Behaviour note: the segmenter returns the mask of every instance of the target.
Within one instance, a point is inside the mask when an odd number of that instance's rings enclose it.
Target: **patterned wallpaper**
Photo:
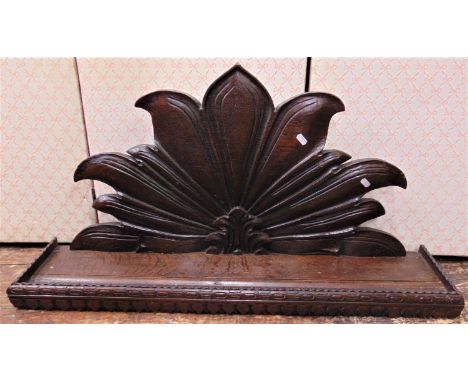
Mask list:
[[[409,185],[407,190],[391,188],[374,191],[372,196],[380,200],[386,208],[388,214],[368,224],[396,234],[411,251],[423,242],[435,254],[466,255],[468,227],[467,192],[467,61],[462,59],[344,59],[312,58],[310,90],[334,93],[342,99],[348,109],[333,118],[326,147],[345,150],[355,158],[378,157],[393,163],[406,173]],[[72,59],[3,59],[1,63],[1,138],[0,241],[46,241],[55,235],[62,241],[69,241],[83,227],[95,222],[89,182],[72,183],[72,175],[75,167],[87,154],[77,75]],[[149,114],[132,106],[141,95],[160,89],[177,89],[201,99],[208,85],[232,65],[239,62],[263,82],[277,104],[304,90],[305,59],[77,59],[85,120],[91,154],[108,151],[123,151],[140,143],[152,141],[152,128]],[[98,195],[111,190],[97,181],[95,187]],[[110,220],[106,215],[99,215],[100,221]]]
[[[310,76],[310,90],[330,92],[340,97],[346,106],[346,111],[335,116],[332,121],[327,146],[342,149],[355,158],[380,157],[400,167],[406,175],[408,182],[408,189],[390,188],[377,190],[369,194],[382,202],[387,212],[384,216],[367,224],[391,232],[401,240],[409,250],[416,250],[420,243],[424,243],[433,254],[463,255],[467,254],[467,113],[467,59],[343,59],[313,58]]]
[[[70,241],[82,227],[96,222],[96,215],[90,208],[92,201],[89,181],[74,183],[72,177],[74,168],[86,155],[85,136],[74,59],[1,59],[0,64],[1,100],[0,169],[0,242],[47,242],[56,236],[63,241]]]

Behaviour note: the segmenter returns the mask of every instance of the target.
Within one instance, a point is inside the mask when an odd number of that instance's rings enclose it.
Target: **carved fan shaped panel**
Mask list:
[[[117,218],[119,222],[90,226],[78,234],[71,245],[72,249],[119,251],[190,252],[205,251],[212,253],[259,253],[334,254],[358,256],[405,256],[405,248],[396,238],[382,231],[359,227],[361,223],[385,214],[383,206],[377,200],[362,198],[368,191],[387,186],[407,187],[404,174],[395,166],[377,159],[350,161],[350,156],[342,151],[324,149],[329,123],[333,115],[344,110],[342,101],[329,93],[305,93],[291,99],[275,108],[268,92],[258,80],[240,66],[235,66],[214,82],[207,91],[201,104],[190,96],[172,91],[158,91],[147,95],[136,101],[136,106],[147,110],[151,114],[156,142],[132,147],[126,154],[106,153],[93,156],[80,163],[75,173],[74,180],[93,179],[107,183],[116,190],[116,194],[99,196],[92,206]]]

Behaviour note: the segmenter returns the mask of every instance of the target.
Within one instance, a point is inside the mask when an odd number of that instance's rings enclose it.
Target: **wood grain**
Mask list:
[[[128,149],[127,154],[105,153],[86,158],[76,169],[74,180],[95,179],[113,186],[117,194],[99,196],[92,207],[113,215],[120,221],[87,227],[77,235],[69,248],[53,242],[20,279],[8,288],[9,299],[18,307],[25,309],[63,310],[152,311],[243,314],[352,315],[443,317],[456,317],[463,307],[463,299],[424,248],[418,253],[407,253],[399,240],[384,232],[358,226],[386,212],[377,200],[362,198],[370,190],[391,186],[407,187],[405,176],[396,166],[377,159],[366,159],[349,162],[350,156],[338,150],[324,150],[330,119],[345,108],[343,102],[329,93],[303,93],[275,108],[267,91],[259,81],[240,66],[235,66],[209,86],[202,103],[178,92],[159,91],[143,97],[135,104],[151,113],[155,137],[155,144],[144,144]],[[8,253],[1,264],[2,287],[23,267]],[[2,318],[21,321],[23,313],[13,311],[1,300]],[[33,313],[48,321],[47,312]]]
[[[305,287],[332,287],[338,284],[348,284],[358,289],[385,289],[414,287],[429,291],[443,292],[447,290],[422,256],[417,253],[410,253],[405,257],[390,257],[374,261],[364,257],[317,256],[273,254],[260,256],[245,255],[231,256],[227,254],[213,255],[202,253],[165,254],[155,253],[76,251],[70,251],[68,246],[59,246],[28,280],[35,283],[71,282],[75,280],[92,284],[99,282],[103,279],[122,284],[158,285],[162,282],[177,285],[204,283],[206,286],[229,282],[231,286],[243,283],[250,285],[273,286],[295,285]]]
[[[235,324],[239,323],[250,324],[269,324],[294,323],[300,324],[315,323],[338,323],[342,324],[361,323],[468,323],[468,312],[466,307],[460,316],[454,319],[391,318],[381,317],[343,317],[262,315],[217,315],[195,314],[147,313],[123,312],[94,312],[18,310],[9,303],[3,285],[7,286],[17,278],[27,267],[26,263],[29,263],[41,253],[43,247],[33,248],[3,247],[0,250],[0,267],[2,286],[0,297],[0,323],[98,323],[102,324],[121,323],[186,323]],[[452,260],[445,258],[439,260],[440,265],[467,299],[468,296],[468,260]],[[4,259],[8,259],[9,265],[4,264]]]
[[[8,301],[4,292],[6,287],[25,270],[24,259],[36,257],[41,253],[42,249],[28,249],[19,251],[15,248],[5,248],[2,253],[19,264],[0,265],[0,271],[2,275],[2,285],[3,291],[0,306],[0,314],[2,322],[123,322],[180,322],[243,323],[293,323],[324,322],[345,323],[368,322],[465,322],[467,317],[466,308],[460,317],[453,319],[436,320],[424,319],[353,317],[349,318],[341,317],[307,317],[251,315],[246,316],[238,315],[205,315],[156,313],[104,312],[80,312],[20,311],[15,309]],[[449,275],[454,275],[453,280],[465,296],[468,292],[468,270],[466,262],[456,262],[446,260],[442,262]],[[65,269],[68,278],[91,271],[89,267],[82,270],[76,269],[71,274],[67,268],[60,269],[60,264],[57,269],[52,270],[53,277],[59,277]],[[136,272],[145,273],[150,260],[144,257],[150,254],[135,254],[133,255],[143,255],[141,261],[135,265]],[[47,270],[48,265],[46,261],[38,271],[39,277],[43,277]],[[435,289],[434,280],[430,277],[426,280],[429,288]],[[390,261],[400,261],[406,258],[386,258]],[[242,256],[225,256],[229,258],[242,258]],[[254,259],[260,259],[264,256],[250,256]],[[401,278],[410,277],[409,272]],[[114,260],[123,254],[113,253],[117,256]],[[340,258],[346,261],[351,259],[347,258]],[[234,272],[237,267],[231,267]],[[95,275],[101,273],[96,270]],[[217,255],[212,258],[221,258]],[[64,251],[69,254],[74,252]],[[411,255],[405,259],[411,259]],[[242,270],[242,266],[238,270]]]

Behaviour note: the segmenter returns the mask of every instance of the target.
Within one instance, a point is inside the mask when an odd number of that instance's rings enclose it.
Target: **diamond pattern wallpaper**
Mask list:
[[[416,250],[419,244],[425,244],[433,254],[467,255],[467,191],[467,59],[396,59],[380,58],[344,59],[312,58],[309,90],[330,92],[340,97],[346,106],[346,111],[335,116],[330,127],[327,146],[345,150],[356,159],[366,157],[378,157],[390,162],[402,169],[408,179],[408,188],[404,190],[395,187],[374,191],[369,194],[379,200],[387,210],[386,215],[370,222],[369,226],[384,229],[399,238],[408,250]]]
[[[82,227],[96,222],[96,213],[90,209],[92,198],[89,181],[74,183],[72,178],[74,169],[86,155],[85,134],[74,59],[4,59],[0,61],[1,104],[0,147],[0,242],[47,242],[56,236],[63,241],[70,241]]]

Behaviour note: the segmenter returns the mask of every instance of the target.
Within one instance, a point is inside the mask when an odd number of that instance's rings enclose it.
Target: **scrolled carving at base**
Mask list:
[[[212,254],[225,253],[241,254],[246,253],[260,253],[264,252],[264,245],[271,241],[267,233],[255,229],[261,225],[261,219],[255,216],[251,215],[241,207],[235,207],[226,215],[220,217],[215,220],[214,225],[220,229],[208,235],[207,240],[210,245],[207,252]]]
[[[92,156],[81,163],[76,170],[74,180],[92,179],[104,182],[113,187],[119,194],[100,196],[93,205],[95,209],[112,215],[119,220],[118,224],[100,224],[86,228],[75,237],[70,248],[106,251],[150,251],[167,253],[202,251],[213,253],[260,253],[271,252],[316,254],[333,254],[349,256],[405,256],[405,249],[397,239],[386,233],[358,227],[363,223],[384,214],[385,210],[376,200],[362,198],[369,191],[388,186],[407,187],[405,176],[397,167],[377,159],[350,161],[350,155],[337,150],[324,150],[330,120],[337,113],[344,111],[344,103],[334,95],[323,93],[307,93],[301,94],[276,107],[264,86],[238,64],[218,78],[208,89],[201,103],[187,95],[172,91],[158,91],[142,97],[135,105],[150,113],[154,129],[155,145],[144,144],[129,149],[127,154],[105,153]]]

